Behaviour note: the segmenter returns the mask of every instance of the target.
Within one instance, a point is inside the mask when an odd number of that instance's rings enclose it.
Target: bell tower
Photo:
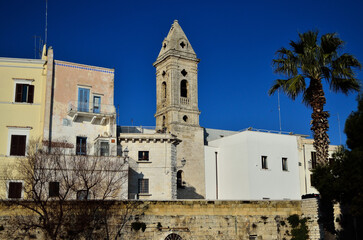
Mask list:
[[[188,39],[176,19],[170,29],[169,33],[162,43],[161,49],[156,61],[153,64],[156,69],[157,107],[155,116],[156,120],[156,130],[168,132],[174,134],[183,141],[177,147],[177,160],[179,166],[182,159],[186,159],[186,165],[182,168],[185,185],[178,189],[178,198],[187,199],[204,198],[205,194],[204,163],[204,134],[203,130],[199,125],[199,118],[200,112],[198,108],[198,65],[199,61]]]
[[[163,41],[161,50],[155,63],[157,84],[157,111],[155,115],[156,119],[156,127],[159,131],[165,129],[170,132],[172,125],[193,126],[199,126],[198,94],[197,65],[199,61],[191,45],[179,24],[177,20],[175,20],[167,36]]]

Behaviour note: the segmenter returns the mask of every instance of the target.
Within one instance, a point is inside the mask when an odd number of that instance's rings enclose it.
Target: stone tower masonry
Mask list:
[[[203,130],[199,125],[199,118],[200,112],[198,108],[198,70],[197,66],[199,61],[191,45],[177,20],[175,20],[167,36],[162,43],[161,49],[157,59],[153,64],[156,69],[157,109],[155,116],[156,120],[156,130],[168,132],[174,134],[183,141],[177,147],[177,164],[181,170],[181,174],[183,183],[178,189],[178,198],[183,199],[205,198],[205,184],[204,151]],[[187,160],[185,166],[181,168],[181,159]]]

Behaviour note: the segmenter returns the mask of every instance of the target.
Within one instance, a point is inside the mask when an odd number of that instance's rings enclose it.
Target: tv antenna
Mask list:
[[[279,125],[280,135],[282,131],[281,116],[280,103],[279,90],[278,88],[278,106],[279,120]]]
[[[39,39],[39,43],[40,45],[41,37],[39,36],[34,35],[33,37],[34,39],[34,59],[38,58],[37,57],[37,39]]]
[[[48,0],[46,0],[46,5],[45,20],[45,45],[47,45],[47,17],[48,13],[47,15],[48,9]]]

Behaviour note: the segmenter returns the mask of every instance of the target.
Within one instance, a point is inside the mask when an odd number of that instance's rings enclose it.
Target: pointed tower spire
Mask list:
[[[195,53],[189,41],[181,27],[178,22],[178,20],[174,20],[174,22],[171,27],[167,36],[162,43],[162,46],[157,59],[154,65],[166,58],[167,56],[172,55],[179,55],[186,58],[191,59],[195,59],[197,58]]]

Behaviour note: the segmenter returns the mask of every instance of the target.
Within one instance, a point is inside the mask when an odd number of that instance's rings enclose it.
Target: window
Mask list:
[[[267,160],[267,156],[261,156],[261,165],[262,169],[268,169]]]
[[[288,169],[287,158],[282,158],[282,170],[284,171],[288,171]]]
[[[78,111],[83,112],[89,112],[89,94],[90,90],[85,88],[78,88]]]
[[[180,86],[180,91],[181,89],[180,96],[183,97],[188,97],[188,84],[187,80],[182,80]]]
[[[177,188],[184,188],[183,181],[183,171],[181,170],[180,169],[177,173]]]
[[[24,84],[17,83],[16,85],[15,96],[15,102],[22,102],[29,103],[33,103],[34,97],[34,85]]]
[[[26,150],[26,135],[11,135],[10,156],[25,156]]]
[[[149,161],[149,151],[139,151],[138,154],[138,160],[141,161]]]
[[[148,194],[149,192],[149,179],[138,179],[138,193],[144,194]]]
[[[86,147],[87,142],[87,138],[85,137],[78,137],[77,135],[76,150],[76,155],[86,155],[87,145]]]
[[[101,142],[100,145],[100,155],[103,156],[109,156],[109,143],[107,142]]]
[[[22,197],[22,182],[9,182],[8,185],[8,198],[17,199],[23,198]]]
[[[162,85],[162,96],[165,100],[167,97],[167,87],[166,82],[163,82]]]
[[[49,197],[58,197],[59,195],[59,182],[49,182]]]
[[[101,103],[101,97],[99,96],[94,96],[93,99],[93,112],[96,113],[100,113]]]
[[[87,200],[88,198],[88,191],[86,190],[80,190],[78,191],[77,192],[77,200]]]
[[[316,158],[316,152],[311,152],[311,168],[314,169],[315,169],[317,165]]]
[[[310,184],[313,188],[314,186],[314,181],[313,174],[310,174]]]

